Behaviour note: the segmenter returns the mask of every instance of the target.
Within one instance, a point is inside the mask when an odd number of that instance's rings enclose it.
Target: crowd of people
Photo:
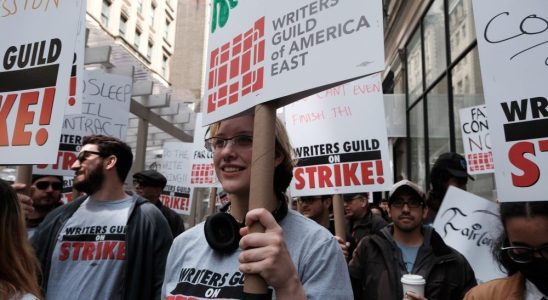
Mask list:
[[[333,195],[300,197],[295,203],[297,209],[287,209],[290,202],[286,195],[295,162],[285,127],[276,120],[274,159],[275,172],[271,190],[261,192],[274,200],[273,210],[262,208],[247,211],[250,195],[254,115],[242,115],[211,125],[205,144],[212,153],[216,173],[229,200],[229,204],[200,224],[185,230],[181,217],[161,203],[160,194],[168,181],[160,172],[149,170],[133,173],[133,193],[128,193],[123,185],[131,169],[133,157],[129,145],[115,138],[97,135],[85,137],[77,159],[72,166],[74,173],[74,188],[84,194],[65,205],[60,202],[62,178],[42,175],[33,177],[28,198],[24,195],[25,185],[0,182],[0,248],[0,299],[206,299],[213,298],[236,299],[457,299],[547,299],[548,291],[548,201],[505,203],[500,204],[500,216],[504,228],[493,250],[494,256],[508,273],[508,277],[477,285],[474,271],[464,256],[446,244],[431,225],[449,186],[465,189],[469,179],[464,158],[456,153],[442,154],[431,169],[432,188],[426,192],[414,182],[404,179],[394,184],[387,197],[373,204],[368,193],[343,194],[346,225],[346,236],[336,236],[331,211]],[[243,289],[246,273],[262,277],[268,286],[267,295],[246,294]],[[400,278],[406,274],[420,275],[425,280],[424,293],[404,292]],[[250,231],[251,225],[260,223],[265,232]]]

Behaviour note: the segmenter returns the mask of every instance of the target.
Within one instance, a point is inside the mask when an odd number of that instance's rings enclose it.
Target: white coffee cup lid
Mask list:
[[[412,274],[404,274],[401,279],[401,282],[406,284],[415,285],[424,285],[426,282],[424,278],[420,275]]]

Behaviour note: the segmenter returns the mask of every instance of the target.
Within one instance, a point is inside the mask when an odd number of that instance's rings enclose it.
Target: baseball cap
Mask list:
[[[432,171],[439,170],[446,170],[450,174],[455,177],[460,178],[465,178],[467,177],[473,180],[475,179],[467,173],[467,163],[464,157],[457,153],[452,152],[448,152],[440,155],[432,167]]]
[[[398,191],[405,189],[410,190],[410,191],[415,193],[420,199],[424,201],[424,193],[421,187],[409,180],[405,179],[400,181],[393,185],[389,192],[389,198],[388,200],[390,204],[393,200],[394,196]]]
[[[368,199],[368,193],[350,193],[346,194],[343,194],[343,201],[349,201],[353,199],[358,196],[361,196],[367,199]]]
[[[153,186],[158,186],[163,188],[167,184],[167,180],[165,176],[158,172],[153,170],[143,170],[145,171],[138,172],[134,174],[133,175],[133,179],[136,180],[141,181],[143,184]]]

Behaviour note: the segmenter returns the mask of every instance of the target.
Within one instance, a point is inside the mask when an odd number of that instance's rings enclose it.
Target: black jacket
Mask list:
[[[388,224],[383,218],[374,214],[368,209],[367,213],[360,219],[355,222],[349,222],[346,227],[347,229],[347,236],[351,236],[349,251],[349,255],[352,256],[353,251],[354,251],[362,238],[369,235],[377,233]]]
[[[155,204],[158,209],[159,209],[166,219],[167,220],[172,232],[173,238],[177,237],[180,234],[185,231],[184,222],[181,216],[174,211],[168,207],[164,206],[161,201],[159,201]]]
[[[402,285],[400,279],[407,271],[403,262],[401,252],[392,237],[393,225],[384,228],[378,233],[364,238],[358,246],[349,264],[349,268],[355,299],[403,299]],[[425,297],[430,300],[440,299],[441,300],[462,299],[467,291],[477,284],[474,273],[465,257],[451,247],[447,246],[439,235],[430,227],[424,226],[423,230],[424,240],[423,245],[419,248],[412,273],[421,275],[426,279]]]
[[[167,256],[173,239],[168,223],[161,213],[153,204],[141,197],[134,195],[136,202],[130,214],[127,225],[126,244],[126,258],[125,269],[122,276],[124,299],[160,299]],[[47,289],[51,260],[57,238],[66,221],[71,217],[85,200],[88,196],[84,196],[77,199],[52,211],[40,225],[31,241],[41,265],[42,271],[41,285],[43,290]]]

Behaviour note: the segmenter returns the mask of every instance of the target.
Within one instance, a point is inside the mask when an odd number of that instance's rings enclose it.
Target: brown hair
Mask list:
[[[132,165],[133,160],[133,156],[131,148],[124,142],[116,138],[108,136],[100,135],[92,135],[90,136],[85,136],[83,140],[82,146],[88,144],[97,145],[102,157],[107,157],[111,155],[116,156],[117,160],[115,167],[116,167],[117,174],[121,182],[125,181],[128,174]]]
[[[276,135],[275,146],[276,156],[282,155],[283,159],[282,162],[275,168],[274,175],[274,190],[276,194],[285,193],[285,192],[291,181],[293,176],[293,171],[296,161],[293,154],[293,150],[285,127],[279,118],[276,117],[275,126],[275,137]],[[219,129],[222,121],[210,125],[208,130],[211,138],[215,136]]]
[[[22,295],[26,293],[30,293],[36,296],[40,296],[40,289],[38,283],[39,264],[32,248],[28,240],[23,213],[19,204],[19,201],[15,192],[5,181],[0,179],[0,248],[3,252],[0,256],[0,299],[8,299],[17,295]]]

